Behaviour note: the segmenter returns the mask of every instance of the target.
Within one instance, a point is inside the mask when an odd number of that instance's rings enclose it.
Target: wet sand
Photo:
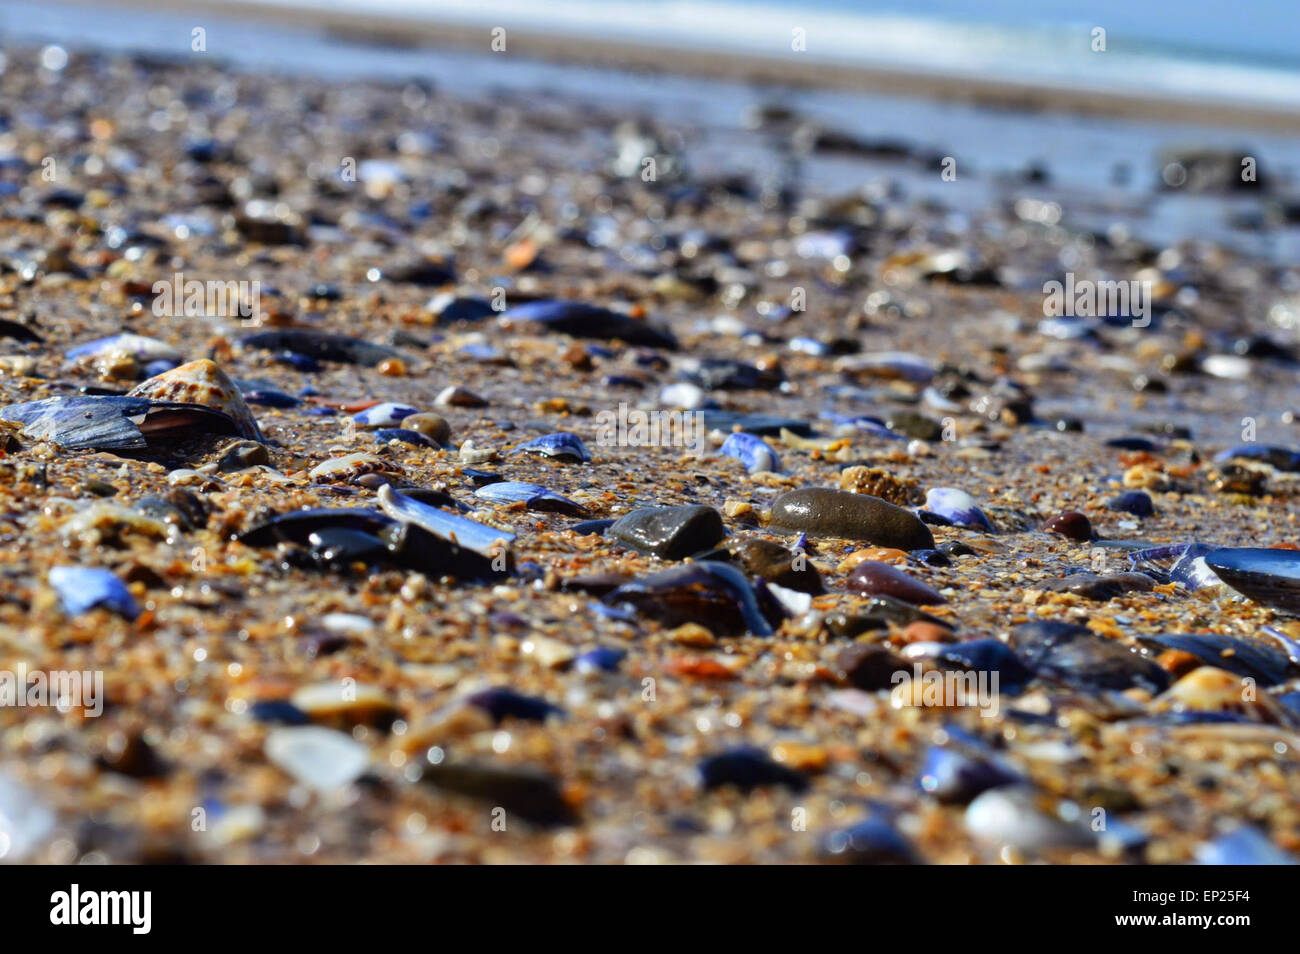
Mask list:
[[[899,194],[818,195],[786,183],[696,177],[673,126],[542,95],[503,94],[487,102],[394,85],[231,74],[214,65],[75,55],[57,80],[35,70],[36,50],[12,49],[0,91],[24,110],[11,124],[0,315],[41,338],[4,341],[2,404],[133,387],[146,364],[119,353],[68,365],[69,347],[128,330],[217,363],[245,390],[297,397],[296,406],[252,403],[266,451],[229,466],[230,436],[184,438],[134,455],[62,448],[14,428],[0,468],[6,548],[0,591],[0,664],[105,672],[108,703],[101,718],[1,707],[7,782],[55,812],[21,861],[428,862],[1190,861],[1228,825],[1251,824],[1282,851],[1297,852],[1295,672],[1262,626],[1300,636],[1292,619],[1218,587],[1190,593],[1167,581],[1103,599],[1052,591],[1068,572],[1127,572],[1126,547],[1201,540],[1221,546],[1295,544],[1295,475],[1280,469],[1212,461],[1254,418],[1260,442],[1294,445],[1296,395],[1290,271],[1195,240],[1167,250],[1074,226],[1074,211],[997,203],[965,221]],[[675,619],[670,594],[636,609],[601,601],[610,586],[677,565],[572,526],[647,506],[716,507],[731,540],[764,539],[795,547],[798,534],[764,527],[766,510],[789,489],[839,486],[847,466],[883,469],[872,488],[912,508],[936,486],[973,494],[994,529],[930,525],[940,558],[809,533],[805,552],[828,592],[773,619],[773,636],[740,631],[717,601]],[[1122,682],[1134,662],[1109,660],[1120,687],[1090,669],[1005,690],[992,720],[968,705],[892,707],[889,689],[854,676],[850,648],[880,647],[897,663],[913,642],[1017,641],[1016,627],[1034,620],[1073,622],[1164,672],[1172,690]],[[361,558],[305,567],[310,547],[251,545],[239,535],[300,507],[375,507],[383,485],[447,495],[483,524],[515,534],[512,575],[486,584]],[[811,435],[765,434],[782,472],[757,474],[718,452],[727,428],[710,435],[709,453],[599,443],[598,415],[621,404],[661,411],[662,388],[685,380],[722,411],[786,416]],[[677,350],[437,315],[436,294],[491,297],[501,287],[511,308],[543,298],[586,302],[672,331]],[[1096,321],[1045,334],[1042,283],[1059,275],[1064,251],[1081,274],[1151,280],[1156,305],[1151,326]],[[967,748],[975,760],[1003,760],[1033,791],[1028,832],[992,807],[972,818],[969,790],[941,800],[920,784],[929,747]],[[1189,631],[1244,638],[1285,671],[1249,702],[1236,681],[1207,687],[1190,654],[1153,651],[1140,637]],[[160,318],[151,287],[179,271],[201,280],[262,281],[259,329],[231,317]],[[897,565],[944,597],[919,624],[897,605],[872,629],[870,598],[848,590],[852,564],[866,557]],[[283,361],[243,339],[275,330],[317,330],[397,349],[384,364]],[[108,568],[128,586],[141,615],[62,609],[48,571],[63,564]],[[447,419],[444,448],[380,442],[345,419],[371,402],[399,402]],[[484,501],[480,471],[545,487],[583,508],[582,516]],[[592,452],[589,464],[510,452],[522,442],[555,431],[575,432]],[[1097,539],[1079,543],[1043,527],[1064,510],[1086,513]],[[1143,519],[1105,506],[1122,489],[1148,490],[1157,512]],[[1076,824],[1100,808],[1123,838],[1081,836]],[[54,128],[68,180],[40,179]],[[352,471],[316,470],[349,452],[370,458]],[[609,671],[578,664],[594,648],[615,650]],[[446,387],[465,388],[485,403],[436,403]],[[740,745],[759,750],[736,765],[707,761]],[[645,183],[633,157],[655,155],[660,178]],[[730,376],[702,376],[696,360],[730,361]],[[364,160],[359,183],[338,177],[344,157]],[[492,686],[525,698],[478,697]]]

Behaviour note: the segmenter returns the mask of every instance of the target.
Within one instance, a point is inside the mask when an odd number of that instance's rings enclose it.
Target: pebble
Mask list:
[[[1152,516],[1155,510],[1151,497],[1145,491],[1127,491],[1116,496],[1107,501],[1106,508],[1112,511],[1128,513],[1141,518]]]
[[[6,771],[0,770],[0,863],[18,863],[29,859],[47,840],[54,831],[56,820],[54,813],[40,797]]]
[[[1076,511],[1069,511],[1054,516],[1045,522],[1043,529],[1047,532],[1059,534],[1077,542],[1087,542],[1091,540],[1093,535],[1091,524],[1085,515]]]
[[[355,781],[367,770],[370,761],[368,750],[350,736],[340,732],[316,726],[276,728],[267,734],[263,749],[269,761],[301,783],[318,792],[328,792],[343,788]]]
[[[1034,855],[1053,848],[1088,847],[1095,840],[1083,825],[1067,823],[1049,809],[1050,799],[1027,787],[998,787],[983,792],[970,803],[965,814],[966,827],[972,837],[993,847],[1007,846]]]
[[[934,547],[934,539],[927,527],[912,513],[878,498],[825,488],[806,488],[789,491],[776,499],[771,506],[770,523],[772,527],[819,536],[856,540],[881,546],[909,550]]]
[[[866,560],[858,564],[849,575],[846,585],[849,590],[864,595],[879,595],[888,596],[916,605],[939,605],[947,602],[946,598],[933,588],[886,563]]]
[[[434,403],[440,406],[445,406],[474,408],[485,407],[489,404],[488,400],[466,388],[455,386],[448,386],[437,395]]]
[[[721,515],[715,508],[702,505],[689,505],[672,507],[643,508],[626,514],[609,527],[604,535],[643,553],[651,554],[666,560],[680,560],[714,546],[726,535]]]
[[[700,784],[705,791],[725,787],[733,787],[746,794],[759,787],[780,786],[794,792],[802,792],[808,788],[808,780],[803,774],[775,761],[759,748],[743,746],[704,758],[699,765]]]
[[[1070,593],[1093,601],[1104,602],[1131,592],[1150,592],[1156,584],[1152,578],[1143,573],[1125,573],[1105,575],[1085,573],[1078,573],[1041,583],[1040,587],[1049,592]]]
[[[140,609],[123,582],[109,570],[100,568],[69,566],[54,566],[49,572],[49,581],[60,597],[65,612],[70,616],[78,616],[96,608],[104,608],[129,620],[135,620],[140,614]]]
[[[440,444],[444,444],[450,439],[451,431],[449,423],[441,416],[427,412],[422,412],[406,417],[400,421],[400,428],[418,432]]]
[[[544,722],[553,716],[563,716],[563,710],[543,699],[524,695],[506,687],[493,687],[470,694],[463,700],[466,704],[482,710],[498,725],[506,719],[536,722]]]
[[[920,864],[922,860],[910,842],[879,812],[874,812],[868,818],[849,827],[831,832],[824,837],[822,853],[824,860],[838,863],[872,865],[901,864],[905,865]]]
[[[1020,774],[1001,764],[994,757],[975,755],[942,746],[931,746],[926,753],[917,783],[918,788],[945,804],[967,804],[984,792],[1002,786],[1023,784],[1024,780]]]
[[[422,782],[442,791],[473,798],[489,806],[505,809],[507,829],[512,815],[542,827],[550,827],[576,824],[579,819],[557,782],[552,776],[540,770],[520,765],[500,766],[458,762],[441,762],[424,765],[421,777]]]

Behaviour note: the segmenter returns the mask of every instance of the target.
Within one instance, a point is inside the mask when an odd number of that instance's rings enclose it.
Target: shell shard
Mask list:
[[[548,330],[567,334],[577,337],[604,340],[621,340],[630,344],[676,350],[679,344],[673,335],[650,324],[602,307],[571,301],[544,300],[529,302],[516,306],[501,314],[500,321],[507,328],[517,324],[537,324]]]
[[[1231,588],[1257,602],[1292,615],[1300,614],[1300,552],[1267,548],[1223,548],[1213,550],[1203,556],[1203,562],[1207,570]]]
[[[240,345],[245,349],[287,352],[318,360],[373,367],[388,359],[399,358],[408,363],[417,360],[412,353],[346,336],[304,329],[290,329],[256,333],[240,339]]]
[[[577,435],[570,432],[555,432],[550,434],[543,435],[516,446],[509,453],[523,452],[532,453],[553,459],[577,462],[591,462],[591,456],[585,445]]]
[[[385,402],[366,409],[355,414],[352,419],[358,426],[368,428],[383,428],[396,427],[406,418],[418,413],[416,408],[403,404],[391,402]]]
[[[49,582],[59,595],[65,612],[72,616],[77,616],[98,607],[107,609],[129,620],[134,620],[140,613],[138,606],[123,582],[110,571],[100,568],[69,566],[55,566],[49,572]]]
[[[382,511],[390,517],[401,522],[415,524],[435,536],[490,559],[504,552],[505,548],[514,541],[515,535],[448,512],[418,501],[387,486],[379,488],[378,498]]]
[[[200,434],[239,434],[237,423],[225,413],[198,405],[150,400],[142,397],[107,395],[78,395],[52,398],[0,408],[0,418],[22,424],[27,434],[34,439],[52,441],[67,449],[134,450],[143,449],[156,441],[176,440]]]
[[[731,457],[741,461],[750,473],[767,472],[780,472],[780,461],[776,452],[759,437],[743,432],[734,432],[727,437],[719,452],[722,456]]]
[[[262,442],[263,436],[237,385],[210,359],[200,359],[180,366],[142,382],[128,393],[128,397],[146,398],[151,400],[197,405],[221,412],[237,423],[239,436]]]
[[[958,526],[993,531],[993,526],[971,495],[957,488],[941,487],[929,490],[926,495],[925,509],[937,514]]]
[[[160,340],[137,334],[123,333],[94,340],[74,347],[64,354],[71,363],[114,353],[127,354],[141,362],[164,361],[178,364],[185,359],[180,351]]]
[[[1161,584],[1176,583],[1188,590],[1194,591],[1206,587],[1220,585],[1224,582],[1206,562],[1205,557],[1216,549],[1209,545],[1194,542],[1183,544],[1175,544],[1145,549],[1127,554],[1134,570],[1145,573]]]
[[[579,504],[542,486],[516,481],[500,481],[482,486],[475,490],[475,495],[495,504],[525,503],[528,509],[546,512],[556,512],[576,516],[586,515],[587,511]]]
[[[726,632],[748,631],[757,636],[770,636],[775,631],[762,612],[755,592],[744,573],[729,564],[715,561],[702,560],[671,568],[622,585],[607,595],[602,602],[611,606],[630,604],[641,614],[657,619],[665,626],[702,621],[711,628]]]

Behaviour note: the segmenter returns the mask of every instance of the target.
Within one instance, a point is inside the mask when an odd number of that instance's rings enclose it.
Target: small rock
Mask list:
[[[644,553],[652,554],[666,560],[679,560],[714,546],[726,535],[721,516],[714,508],[701,505],[671,507],[645,508],[633,511],[618,519],[606,532],[606,536]]]
[[[264,744],[264,750],[268,760],[301,783],[317,791],[323,792],[343,788],[362,776],[369,764],[369,755],[366,748],[344,733],[316,726],[278,728],[269,733]]]
[[[876,497],[825,488],[806,488],[786,492],[773,502],[770,512],[771,526],[823,536],[836,537],[906,550],[933,548],[934,540],[928,528],[912,513]]]
[[[1085,515],[1076,511],[1069,511],[1057,515],[1046,521],[1043,528],[1046,532],[1057,533],[1077,542],[1089,542],[1092,538],[1092,528],[1089,520]]]
[[[865,595],[880,595],[892,597],[915,605],[937,605],[945,603],[946,599],[933,588],[886,563],[869,560],[864,560],[855,567],[848,577],[847,586],[850,591]]]

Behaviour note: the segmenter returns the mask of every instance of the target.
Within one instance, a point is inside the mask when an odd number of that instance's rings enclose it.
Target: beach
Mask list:
[[[105,32],[137,7],[44,13],[6,26],[0,86],[0,437],[0,673],[21,673],[26,702],[0,705],[0,859],[32,863],[1271,863],[1300,855],[1295,787],[1300,706],[1296,416],[1300,309],[1297,113],[1279,104],[1228,104],[619,43],[597,44],[510,28],[507,51],[492,54],[480,28],[240,4],[238,25],[215,18],[192,50],[192,4]]]

